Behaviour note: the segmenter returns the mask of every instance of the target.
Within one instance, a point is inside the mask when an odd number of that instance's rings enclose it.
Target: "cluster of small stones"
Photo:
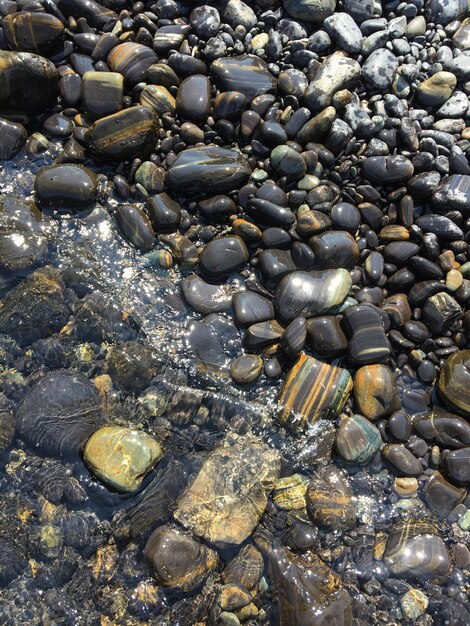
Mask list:
[[[470,572],[470,244],[470,10],[467,0],[257,0],[225,0],[208,4],[170,0],[131,3],[83,0],[0,0],[0,159],[28,158],[35,166],[60,145],[55,163],[39,168],[29,200],[3,202],[0,218],[0,463],[0,584],[6,600],[0,607],[0,623],[71,623],[132,624],[254,624],[364,626],[368,624],[464,625],[470,623],[468,584]],[[171,368],[144,341],[138,325],[90,277],[60,265],[60,222],[108,212],[123,241],[170,283],[178,276],[181,302],[195,315],[185,330],[185,345],[200,370],[247,390],[278,385],[276,419],[188,385],[188,373]],[[226,344],[241,334],[244,342],[228,364]]]

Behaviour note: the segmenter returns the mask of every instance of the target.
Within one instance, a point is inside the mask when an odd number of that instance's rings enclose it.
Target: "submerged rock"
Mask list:
[[[195,539],[179,530],[166,526],[161,526],[152,533],[144,549],[144,554],[150,565],[158,582],[163,586],[186,592],[192,591],[200,585],[211,571],[216,567],[218,560],[217,552],[203,545]]]
[[[470,418],[470,350],[462,350],[451,355],[447,360],[441,370],[438,385],[439,392],[448,408],[455,410],[465,416]]]
[[[195,479],[179,499],[174,515],[175,519],[203,539],[221,547],[240,544],[252,533],[267,505],[267,496],[272,489],[280,471],[279,453],[249,436],[237,438],[227,438],[223,446],[215,449],[205,460]]]
[[[12,337],[22,346],[27,346],[38,340],[48,337],[62,328],[68,320],[69,314],[69,309],[65,301],[65,286],[57,269],[48,266],[35,271],[9,292],[0,302],[0,332]]]
[[[86,443],[84,450],[84,457],[85,461],[95,475],[106,484],[121,492],[135,491],[141,484],[144,477],[153,467],[162,455],[163,451],[159,443],[142,431],[118,426],[106,426],[93,433]]]
[[[40,451],[57,456],[65,456],[79,453],[89,436],[105,422],[101,414],[99,395],[94,385],[81,373],[70,370],[53,372],[45,375],[26,395],[15,410],[18,432],[29,444]]]
[[[353,620],[352,615],[351,599],[348,593],[343,589],[340,579],[312,552],[297,555],[284,546],[273,550],[269,558],[269,575],[276,593],[279,606],[279,626],[351,626]]]

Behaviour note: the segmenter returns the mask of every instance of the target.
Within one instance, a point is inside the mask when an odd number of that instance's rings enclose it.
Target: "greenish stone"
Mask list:
[[[379,449],[381,444],[381,437],[379,429],[362,416],[356,414],[343,420],[338,429],[336,439],[336,449],[340,457],[349,462],[360,464],[367,464],[374,456]]]
[[[464,531],[469,531],[470,529],[470,509],[467,509],[465,513],[460,518],[457,523],[460,528]]]
[[[306,174],[307,168],[306,163],[301,154],[289,146],[285,145],[275,146],[270,155],[272,165],[275,171],[281,176],[286,176],[289,180],[293,180],[301,178]]]
[[[152,469],[163,453],[161,445],[155,440],[142,431],[118,426],[105,426],[97,431],[88,439],[84,451],[84,459],[92,472],[107,485],[121,492],[130,492],[136,490],[140,485],[145,475]]]
[[[257,169],[253,171],[251,178],[256,182],[262,182],[268,178],[268,175],[266,171],[261,169]]]
[[[412,588],[401,597],[400,603],[403,615],[408,621],[416,621],[426,610],[429,603],[427,596],[419,590]]]

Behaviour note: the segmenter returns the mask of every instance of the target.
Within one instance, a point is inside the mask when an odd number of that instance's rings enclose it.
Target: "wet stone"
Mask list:
[[[458,449],[470,445],[470,425],[467,421],[456,415],[442,411],[435,410],[428,413],[415,416],[413,422],[413,426],[416,432],[422,437],[428,441],[436,443],[447,448]]]
[[[0,117],[0,160],[7,160],[16,156],[26,142],[27,136],[27,132],[25,128],[22,124],[10,121]]]
[[[348,341],[344,333],[340,323],[340,318],[337,316],[323,316],[311,318],[307,321],[308,343],[315,355],[319,357],[331,358],[345,353],[348,346]]]
[[[470,448],[467,447],[452,451],[447,454],[445,458],[445,465],[446,471],[452,480],[458,484],[468,485],[470,482]]]
[[[84,460],[94,475],[107,485],[120,492],[132,492],[139,488],[144,477],[153,467],[162,455],[163,451],[159,443],[143,431],[117,426],[106,426],[93,433],[86,443],[84,450]]]
[[[107,64],[112,72],[122,74],[127,84],[132,86],[146,79],[147,70],[158,61],[156,53],[150,48],[141,44],[131,42],[127,42],[118,45],[111,50],[107,58]]]
[[[95,155],[105,159],[118,160],[130,159],[137,156],[141,157],[147,155],[154,147],[158,123],[156,116],[150,109],[144,106],[134,106],[97,120],[88,130],[86,136]]]
[[[249,436],[237,438],[228,438],[223,446],[216,448],[205,460],[195,479],[179,499],[174,515],[177,521],[200,537],[211,543],[221,547],[240,544],[252,533],[267,505],[267,495],[272,489],[279,474],[280,466],[279,454]]]
[[[306,495],[307,487],[310,481],[308,477],[300,474],[293,474],[292,476],[280,478],[275,485],[273,493],[273,500],[277,507],[282,510],[289,510],[304,509],[306,505]]]
[[[452,567],[450,556],[443,541],[436,533],[435,529],[427,522],[411,519],[396,523],[392,529],[388,538],[384,555],[384,563],[394,575],[417,580],[443,579],[448,575]]]
[[[470,211],[470,175],[454,174],[444,179],[432,195],[432,204],[435,209],[439,211],[445,212],[449,210]]]
[[[269,70],[267,64],[261,59],[253,55],[239,55],[241,56],[226,57],[215,60],[211,65],[211,75],[214,82],[221,91],[237,91],[242,93],[251,101],[257,96],[274,91],[276,88],[276,80]]]
[[[247,326],[272,319],[275,317],[273,304],[270,301],[259,294],[249,291],[242,291],[233,295],[232,304],[236,323],[242,326]]]
[[[147,205],[147,210],[155,232],[157,233],[174,232],[179,226],[181,219],[181,208],[179,204],[165,192],[148,198]]]
[[[115,72],[103,72],[91,71],[85,73],[82,78],[81,85],[81,98],[85,113],[90,120],[95,120],[115,113],[121,110],[123,106],[124,86],[123,76]]]
[[[349,462],[356,463],[361,465],[366,464],[371,460],[379,449],[381,444],[381,440],[380,431],[366,419],[360,415],[355,414],[345,419],[341,422],[337,432],[335,444],[338,455],[343,459]]]
[[[0,109],[17,109],[21,111],[42,113],[49,107],[55,104],[58,94],[58,75],[55,66],[48,60],[40,56],[25,52],[11,52],[0,50]]]
[[[470,417],[470,350],[462,350],[451,355],[446,361],[441,370],[438,385],[439,393],[450,410],[455,410],[466,417]]]
[[[196,312],[206,315],[212,313],[226,311],[230,308],[232,297],[230,291],[226,285],[213,285],[204,281],[204,280],[195,274],[191,274],[183,279],[182,284],[183,294],[186,300]]]
[[[207,76],[199,75],[194,75],[185,78],[179,86],[176,99],[176,108],[178,112],[183,118],[197,122],[203,122],[211,112],[211,84]]]
[[[352,602],[350,596],[344,589],[338,576],[333,573],[314,553],[297,554],[284,547],[278,547],[273,550],[269,557],[269,575],[278,598],[279,608],[279,626],[288,626],[292,624],[318,626],[329,623],[346,625],[352,623]]]
[[[144,554],[159,584],[163,586],[185,592],[192,591],[201,585],[210,572],[217,566],[218,560],[217,553],[180,530],[166,525],[158,528],[152,533],[144,549]]]
[[[442,519],[449,518],[458,507],[463,507],[462,503],[468,494],[464,488],[456,486],[448,481],[444,477],[440,472],[436,471],[427,482],[424,489],[424,500],[431,511],[437,516]]]
[[[36,176],[34,185],[36,202],[43,208],[51,208],[57,210],[80,210],[90,207],[96,198],[98,183],[96,175],[93,171],[81,165],[71,164],[60,164],[42,168]]]
[[[398,183],[406,182],[414,174],[414,169],[411,161],[404,156],[399,155],[395,156],[379,156],[367,158],[363,166],[363,172],[366,178],[373,182],[381,184]]]
[[[253,545],[247,544],[240,551],[235,558],[228,563],[222,574],[222,578],[226,584],[237,584],[242,585],[249,590],[253,589],[259,581],[262,575],[264,568],[264,563],[262,555]]]
[[[429,297],[425,303],[422,310],[422,318],[433,335],[440,335],[452,325],[462,313],[462,309],[456,300],[449,294],[445,292],[440,292]]]
[[[236,151],[215,146],[206,146],[199,148],[192,148],[184,150],[169,169],[165,179],[165,184],[176,192],[191,195],[202,194],[207,196],[240,188],[247,182],[252,171],[246,159]]]
[[[62,328],[68,320],[70,312],[65,300],[65,286],[58,270],[51,267],[45,267],[35,271],[7,294],[0,302],[0,332],[12,337],[22,346],[27,346],[38,340],[48,337]]]
[[[363,365],[382,362],[389,356],[391,349],[382,323],[382,319],[377,309],[371,307],[366,305],[356,305],[347,308],[343,313],[346,326],[349,333],[349,340],[348,352],[349,356],[354,363],[358,365]]]
[[[450,72],[442,71],[435,74],[418,85],[417,94],[418,99],[423,105],[438,107],[444,104],[452,95],[457,83],[456,76]]]
[[[70,371],[57,371],[45,375],[27,394],[15,409],[15,417],[19,434],[33,447],[41,451],[57,456],[75,455],[80,452],[88,437],[104,423],[101,415],[99,395],[93,384],[82,373]]]
[[[317,476],[313,478],[308,487],[307,494],[307,505],[309,514],[316,525],[327,530],[334,531],[352,529],[356,523],[356,507],[353,500],[351,488],[338,470],[334,469],[329,469],[321,476]]]
[[[147,252],[153,248],[156,242],[155,235],[150,221],[146,213],[137,205],[130,205],[122,204],[117,210],[115,214],[115,218],[119,229],[123,236],[129,243],[142,252]]]
[[[348,371],[322,362],[312,357],[302,354],[288,373],[281,388],[278,399],[279,415],[280,422],[293,428],[302,430],[320,419],[333,419],[338,416],[349,397],[352,387],[352,380]]]
[[[46,56],[55,49],[64,39],[64,27],[60,20],[52,15],[36,12],[22,11],[22,12],[5,15],[2,21],[2,27],[5,39],[9,48],[13,50],[34,53]]]
[[[397,59],[394,54],[385,48],[378,48],[369,55],[362,67],[362,72],[365,79],[374,89],[381,91],[387,90],[392,83],[399,64]]]
[[[294,149],[286,145],[282,145],[275,147],[271,153],[271,162],[275,170],[279,176],[285,176],[290,180],[295,180],[301,178],[306,172],[307,167],[305,162],[301,155]]]
[[[302,350],[305,344],[307,333],[307,327],[305,318],[300,317],[293,320],[284,331],[280,339],[280,345],[286,354],[291,357],[297,356]]]
[[[423,467],[417,458],[406,448],[402,445],[398,444],[387,444],[382,450],[382,454],[385,459],[399,475],[409,476],[411,477],[420,475],[423,471]]]
[[[262,322],[254,324],[248,327],[244,339],[245,347],[249,349],[259,350],[267,346],[277,343],[284,331],[284,328],[275,320],[269,320],[271,321]]]
[[[133,392],[139,393],[147,387],[157,372],[158,368],[157,362],[152,351],[136,341],[129,341],[125,342],[118,342],[113,345],[108,356],[108,372],[112,380],[114,386],[128,393]]]
[[[347,296],[352,283],[349,272],[344,269],[331,269],[320,272],[293,272],[282,279],[276,289],[274,300],[274,305],[281,318],[288,321],[300,316],[307,318],[325,313],[341,305]]]
[[[238,237],[229,236],[213,240],[207,244],[199,256],[199,262],[200,268],[204,275],[211,279],[222,279],[243,268],[249,260],[249,256],[248,251],[242,239]]]
[[[349,269],[353,267],[359,258],[359,250],[356,241],[349,232],[331,230],[314,236],[310,239],[309,243],[316,257],[317,264],[323,269],[345,268]]]
[[[249,385],[256,381],[259,377],[263,368],[263,360],[258,355],[244,354],[233,361],[231,365],[230,372],[232,378],[234,382],[240,385]]]
[[[389,415],[399,408],[398,391],[392,373],[388,367],[384,365],[376,364],[374,365],[367,365],[358,369],[354,379],[354,398],[360,413],[372,421]]]
[[[175,112],[176,106],[176,100],[164,86],[160,85],[147,85],[142,91],[139,98],[139,103],[152,109],[160,116],[161,116],[169,112],[172,116]]]

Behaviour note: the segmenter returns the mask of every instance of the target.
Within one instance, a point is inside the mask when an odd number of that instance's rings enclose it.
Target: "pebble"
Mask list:
[[[211,279],[220,280],[241,269],[245,266],[249,259],[249,253],[242,239],[236,236],[228,236],[213,240],[206,245],[199,256],[199,266],[204,275]]]
[[[23,147],[27,139],[27,132],[25,128],[22,124],[10,121],[0,117],[0,160],[8,160],[14,158]]]
[[[195,274],[191,274],[183,279],[182,284],[182,290],[185,299],[196,312],[206,315],[229,310],[232,300],[232,295],[226,285],[213,285],[205,281],[199,276]]]
[[[399,65],[399,63],[395,55],[386,48],[378,48],[369,55],[362,67],[362,72],[365,79],[373,88],[379,91],[387,90],[391,85]]]
[[[96,199],[98,185],[98,181],[95,173],[84,166],[75,164],[62,164],[43,167],[36,176],[34,185],[35,197],[40,207],[58,210],[80,210],[90,207]]]
[[[355,463],[362,465],[369,463],[379,449],[381,444],[381,440],[380,431],[366,419],[360,415],[352,415],[341,422],[338,429],[335,442],[336,450],[341,458],[351,463]]]
[[[230,370],[230,374],[234,382],[240,385],[249,385],[256,381],[259,377],[263,368],[263,360],[258,355],[244,354],[239,357],[232,362]]]
[[[139,488],[145,475],[151,470],[163,454],[163,450],[159,443],[143,431],[117,426],[105,426],[91,435],[84,448],[84,459],[90,469],[101,481],[120,492],[132,492]]]
[[[333,419],[338,416],[349,397],[353,386],[351,376],[347,370],[333,366],[303,354],[298,357],[296,364],[289,371],[283,382],[278,398],[279,416],[280,422],[294,429],[301,430],[321,419],[329,418]]]
[[[470,351],[466,350],[462,350],[454,353],[446,361],[441,371],[438,383],[439,392],[445,403],[451,410],[455,409],[459,413],[470,418],[470,397],[469,392],[470,388],[467,379],[470,375],[466,364],[470,362]]]
[[[389,415],[399,408],[398,391],[391,371],[387,366],[378,364],[367,365],[358,369],[354,379],[354,397],[361,414],[373,421]]]
[[[27,113],[42,113],[55,103],[58,93],[58,73],[52,62],[41,56],[26,52],[12,52],[0,50],[0,78],[2,86],[0,97],[0,107],[23,111]],[[30,97],[33,92],[35,97]]]
[[[452,95],[457,83],[457,79],[453,73],[445,71],[442,71],[435,74],[420,84],[417,90],[417,96],[420,102],[427,106],[439,107],[446,103]]]
[[[324,61],[315,76],[315,80],[310,83],[304,95],[304,99],[307,106],[314,112],[323,110],[332,103],[334,94],[343,89],[353,87],[358,79],[361,72],[361,67],[358,62],[345,56],[341,52],[336,52]]]

